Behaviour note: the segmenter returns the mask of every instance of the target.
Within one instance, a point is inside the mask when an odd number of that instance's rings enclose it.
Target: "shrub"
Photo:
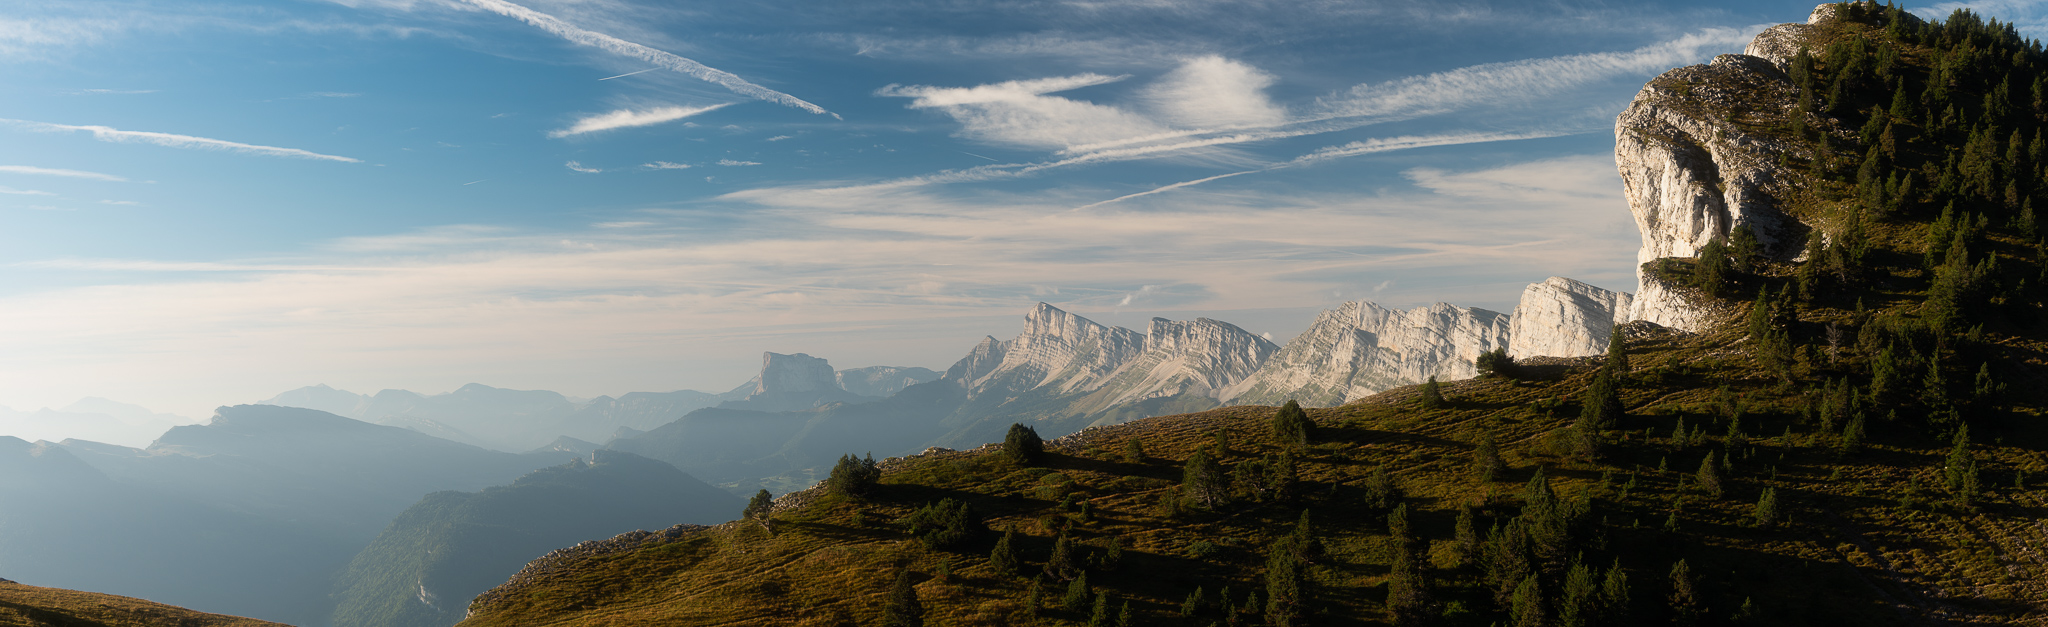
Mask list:
[[[1004,457],[1019,465],[1033,465],[1039,462],[1044,454],[1044,444],[1042,439],[1033,427],[1013,423],[1007,434],[1001,450]]]
[[[918,538],[927,546],[934,549],[947,549],[957,547],[971,542],[987,531],[986,527],[965,501],[946,498],[935,504],[931,504],[917,510],[904,521],[910,534]]]
[[[1481,377],[1515,378],[1518,374],[1516,361],[1507,354],[1507,349],[1503,347],[1490,351],[1482,352],[1475,360],[1475,367]]]
[[[849,454],[841,457],[831,472],[826,483],[829,491],[848,497],[863,497],[870,494],[880,479],[881,472],[870,454],[863,459]]]

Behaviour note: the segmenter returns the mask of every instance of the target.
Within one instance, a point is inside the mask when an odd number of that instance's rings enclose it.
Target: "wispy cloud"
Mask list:
[[[176,148],[216,150],[265,156],[300,158],[355,163],[360,163],[359,159],[311,152],[306,150],[249,144],[194,136],[142,131],[125,131],[106,126],[84,125],[68,125],[0,118],[0,123],[38,132],[63,132],[82,131],[90,133],[99,141],[122,143],[144,143]]]
[[[682,164],[665,161],[655,161],[643,165],[644,168],[659,170],[678,170],[691,168],[692,166],[688,164]]]
[[[759,162],[738,160],[727,159],[722,159],[717,162],[717,165],[724,166],[756,166],[763,164]]]
[[[662,68],[650,68],[627,73],[596,79],[599,81],[604,81],[616,79],[654,71]]]
[[[160,90],[151,89],[143,90],[121,90],[96,88],[94,89],[84,89],[74,93],[85,95],[135,95],[156,93]]]
[[[42,196],[55,196],[55,193],[37,190],[25,190],[2,186],[0,186],[0,194]]]
[[[565,163],[565,167],[573,171],[581,173],[601,173],[602,169],[586,167],[581,164],[577,161],[572,160]]]
[[[680,56],[577,27],[552,16],[501,0],[466,0],[469,4],[525,22],[571,42],[638,59],[721,86],[735,93],[804,110],[812,113],[838,116],[816,105],[787,94],[756,85],[735,75]]]
[[[126,178],[110,174],[78,170],[62,169],[17,165],[0,165],[0,173],[5,173],[78,178],[117,182],[126,182]]]
[[[766,138],[765,142],[766,141],[771,142],[775,142],[794,138],[790,135],[778,135],[772,137]]]
[[[567,128],[549,132],[548,137],[560,138],[600,131],[659,124],[682,119],[722,108],[731,103],[698,107],[668,106],[642,110],[621,109],[580,119]]]

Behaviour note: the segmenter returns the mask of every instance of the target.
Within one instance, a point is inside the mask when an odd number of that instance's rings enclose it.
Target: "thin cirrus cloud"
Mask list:
[[[470,4],[486,10],[522,21],[576,44],[598,48],[614,54],[635,58],[715,84],[741,95],[796,108],[816,114],[839,116],[816,105],[785,93],[759,86],[735,75],[677,55],[574,26],[552,16],[502,0],[465,0]]]
[[[115,182],[124,182],[128,179],[116,175],[87,171],[18,165],[0,165],[0,173],[4,173],[88,179]]]
[[[1292,116],[1263,93],[1273,79],[1255,67],[1217,56],[1194,57],[1143,89],[1131,108],[1073,100],[1049,94],[1124,80],[1129,77],[1094,74],[1003,82],[964,88],[890,85],[876,95],[914,98],[908,107],[940,110],[962,124],[958,135],[994,143],[1052,150],[1059,158],[1041,162],[1000,163],[836,188],[750,190],[727,195],[740,201],[788,193],[889,189],[1013,178],[1058,168],[1177,155],[1244,144],[1345,131],[1378,124],[1474,110],[1516,111],[1503,121],[1522,130],[1458,133],[1456,143],[1521,139],[1559,134],[1556,111],[1585,108],[1572,96],[1597,83],[1654,74],[1674,66],[1696,62],[1719,51],[1740,49],[1762,26],[1743,29],[1711,28],[1628,51],[1580,54],[1477,65],[1374,84],[1363,84],[1320,98]],[[1439,144],[1393,138],[1325,149],[1333,152],[1301,156],[1308,161]],[[1125,197],[1130,198],[1299,163],[1288,162],[1174,184]]]
[[[593,168],[584,166],[577,161],[572,160],[567,162],[563,165],[569,169],[576,172],[590,174],[600,173],[604,170],[597,168]]]
[[[68,125],[0,118],[0,123],[36,132],[88,132],[99,141],[119,143],[144,143],[175,148],[214,150],[254,155],[361,163],[358,159],[347,157],[317,153],[300,149],[258,145],[185,135],[143,131],[127,131],[105,126],[89,125]]]
[[[717,165],[730,167],[735,166],[757,166],[763,164],[759,162],[727,159],[722,159],[717,162]]]
[[[17,189],[0,185],[0,194],[40,196],[54,196],[54,193],[37,190],[31,190]]]
[[[692,165],[676,163],[665,161],[655,161],[641,165],[644,168],[658,170],[674,170],[689,169]]]
[[[550,138],[562,138],[596,132],[625,128],[655,125],[682,119],[722,108],[731,103],[725,103],[701,107],[667,106],[641,110],[623,109],[581,118],[568,127],[548,133]]]

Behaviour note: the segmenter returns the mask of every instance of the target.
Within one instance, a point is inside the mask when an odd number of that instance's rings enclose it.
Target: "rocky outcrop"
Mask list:
[[[841,387],[836,373],[827,360],[801,353],[787,354],[764,352],[762,370],[753,381],[755,387],[744,399],[720,403],[719,408],[761,411],[801,411],[837,402],[856,402],[876,399],[850,392]]]
[[[1649,82],[1616,121],[1616,163],[1643,241],[1638,256],[1638,289],[1627,318],[1647,320],[1686,331],[1700,331],[1701,317],[1686,313],[1690,305],[1664,286],[1654,286],[1640,265],[1663,257],[1693,257],[1706,242],[1727,236],[1734,227],[1749,225],[1766,254],[1786,259],[1799,253],[1807,228],[1781,211],[1778,202],[1789,184],[1778,164],[1784,156],[1804,156],[1804,149],[1765,130],[1781,126],[1792,112],[1796,89],[1779,64],[1797,51],[1805,34],[1833,17],[1817,10],[1813,24],[1767,29],[1749,48],[1762,55],[1720,55],[1710,63],[1671,70]]]
[[[1480,353],[1508,346],[1510,317],[1490,310],[1457,307],[1442,303],[1405,311],[1388,310],[1368,301],[1357,301],[1323,313],[1312,326],[1267,360],[1255,374],[1225,390],[1222,396],[1228,403],[1277,405],[1293,399],[1310,406],[1333,406],[1389,388],[1418,383],[1432,376],[1445,380],[1476,376],[1473,361]]]
[[[973,397],[998,388],[1014,391],[1043,388],[1055,393],[1086,392],[1098,388],[1122,367],[1144,351],[1145,336],[1125,328],[1102,325],[1040,302],[1026,317],[1024,329],[1016,339],[990,346],[988,340],[948,372],[968,373],[973,378],[957,380]],[[988,357],[999,355],[999,361],[985,371],[973,366],[986,365]],[[975,365],[962,367],[970,361]]]
[[[1174,321],[1155,317],[1149,324],[1142,353],[1119,369],[1113,377],[1082,402],[1076,403],[1075,412],[1096,413],[1116,406],[1181,395],[1215,398],[1227,387],[1250,376],[1273,354],[1279,350],[1278,346],[1235,325],[1206,318],[1189,321]]]
[[[1552,277],[1542,282],[1531,284],[1524,291],[1510,321],[1508,354],[1518,359],[1539,356],[1572,357],[1602,354],[1606,349],[1613,327],[1628,316],[1631,294],[1607,290],[1565,277]]]

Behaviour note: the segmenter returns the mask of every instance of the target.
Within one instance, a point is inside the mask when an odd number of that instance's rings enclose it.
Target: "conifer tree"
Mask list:
[[[1958,506],[1967,508],[1971,506],[1979,490],[1980,477],[1977,464],[1969,447],[1968,425],[1964,423],[1955,434],[1951,451],[1944,463],[1944,478],[1952,498]]]
[[[1727,276],[1730,272],[1726,246],[1717,238],[1709,241],[1701,247],[1692,278],[1693,285],[1712,297],[1721,297],[1727,293]]]
[[[1508,354],[1506,346],[1483,352],[1475,359],[1474,366],[1480,377],[1499,377],[1514,378],[1517,374],[1515,359]]]
[[[1442,394],[1436,377],[1432,374],[1420,388],[1420,404],[1423,409],[1439,409],[1447,407],[1448,403]]]
[[[1431,586],[1413,554],[1413,550],[1404,543],[1396,546],[1394,560],[1387,584],[1388,595],[1386,605],[1393,618],[1393,624],[1404,627],[1427,624],[1436,614]]]
[[[1014,547],[1015,529],[1010,527],[1001,537],[990,554],[990,566],[997,572],[1006,576],[1015,576],[1023,569],[1023,561]]]
[[[1035,615],[1043,608],[1044,591],[1042,575],[1034,575],[1030,583],[1025,602],[1027,611]]]
[[[1519,519],[1506,524],[1496,523],[1489,531],[1483,552],[1486,580],[1494,587],[1496,604],[1509,605],[1518,585],[1533,571],[1530,556],[1530,543],[1523,523]]]
[[[1375,467],[1368,476],[1364,484],[1365,494],[1362,502],[1366,507],[1374,509],[1390,509],[1400,498],[1399,490],[1393,482],[1384,465]]]
[[[743,519],[757,521],[765,526],[769,523],[767,518],[773,506],[773,497],[766,489],[761,489],[752,497],[742,513]]]
[[[1695,474],[1696,483],[1709,497],[1717,499],[1722,496],[1721,471],[1714,452],[1710,451]]]
[[[1070,611],[1081,611],[1088,606],[1090,590],[1086,580],[1086,573],[1084,572],[1071,581],[1062,600],[1062,607]]]
[[[1146,452],[1141,438],[1135,437],[1129,437],[1125,442],[1124,458],[1127,463],[1136,464],[1144,463],[1146,459]]]
[[[1389,533],[1390,537],[1397,542],[1404,545],[1412,540],[1405,502],[1395,506],[1387,517]]]
[[[829,491],[848,497],[864,497],[871,493],[880,479],[881,472],[870,454],[864,459],[847,454],[841,457],[829,475],[826,484]]]
[[[1575,559],[1569,568],[1565,577],[1562,597],[1558,602],[1558,627],[1588,627],[1594,623],[1598,615],[1599,587],[1592,570]]]
[[[1536,574],[1529,574],[1515,589],[1511,598],[1510,609],[1512,624],[1516,627],[1545,627],[1547,618],[1543,605],[1543,597]]]
[[[1602,370],[1614,376],[1626,375],[1632,371],[1631,365],[1626,348],[1625,334],[1618,327],[1611,330],[1607,349],[1602,365]]]
[[[1753,510],[1752,519],[1754,524],[1759,527],[1766,528],[1774,527],[1781,517],[1777,497],[1773,488],[1766,487],[1763,491]]]
[[[1292,627],[1298,624],[1308,601],[1306,563],[1300,557],[1300,548],[1296,546],[1296,539],[1290,535],[1277,539],[1268,551],[1265,580],[1268,597],[1265,610],[1268,625],[1272,627]],[[1246,601],[1246,611],[1253,611],[1257,608],[1255,590]]]
[[[1007,434],[1001,450],[1003,457],[1018,465],[1030,466],[1038,463],[1044,454],[1043,440],[1033,427],[1023,425],[1019,423],[1013,423]]]
[[[1086,627],[1110,627],[1111,623],[1110,610],[1110,601],[1106,590],[1096,591],[1093,607]]]
[[[1116,627],[1134,627],[1134,615],[1131,607],[1129,601],[1125,601],[1122,605],[1121,609],[1118,613]]]
[[[1500,455],[1495,438],[1491,429],[1483,431],[1474,449],[1473,458],[1473,468],[1475,473],[1481,481],[1489,482],[1494,480],[1500,473],[1506,470],[1506,462]]]
[[[1183,471],[1182,492],[1190,499],[1200,502],[1204,507],[1215,511],[1228,500],[1228,482],[1223,467],[1211,457],[1206,446],[1197,449],[1184,464]]]
[[[1698,623],[1701,613],[1700,603],[1695,591],[1696,583],[1685,560],[1681,559],[1674,564],[1669,576],[1671,589],[1668,599],[1675,625],[1693,625]]]
[[[1616,558],[1614,562],[1604,575],[1601,587],[1600,602],[1604,622],[1608,625],[1629,625],[1631,598],[1627,575]]]
[[[1052,553],[1042,570],[1043,574],[1056,580],[1069,580],[1081,576],[1085,576],[1079,564],[1079,557],[1070,537],[1063,533],[1056,540]]]
[[[1477,531],[1474,508],[1468,503],[1460,508],[1459,514],[1454,523],[1453,546],[1460,565],[1473,563],[1480,555],[1481,540]]]
[[[1179,616],[1186,618],[1192,618],[1198,614],[1204,601],[1204,591],[1202,587],[1198,586],[1186,599],[1181,606]]]
[[[1284,446],[1298,449],[1306,446],[1310,443],[1314,423],[1296,401],[1290,399],[1275,413],[1271,421],[1272,430],[1276,439]]]
[[[884,619],[882,624],[886,627],[922,627],[924,623],[923,616],[927,612],[919,600],[915,588],[911,585],[909,569],[900,570],[884,609]]]

